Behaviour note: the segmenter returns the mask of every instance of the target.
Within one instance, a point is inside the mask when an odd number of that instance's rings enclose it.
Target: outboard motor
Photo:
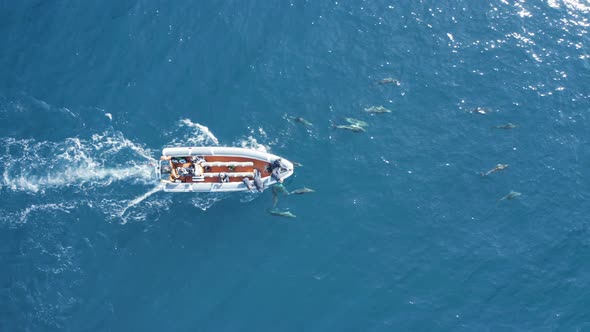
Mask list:
[[[250,184],[250,180],[246,177],[244,177],[242,181],[246,186],[248,189],[248,190],[252,191],[253,187],[251,183]]]
[[[261,177],[261,173],[259,169],[254,169],[254,172],[253,181],[256,188],[259,192],[263,192],[264,188],[263,183]]]

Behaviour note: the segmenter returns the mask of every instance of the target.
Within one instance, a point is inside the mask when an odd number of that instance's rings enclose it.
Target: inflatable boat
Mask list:
[[[293,174],[293,165],[290,161],[272,154],[251,149],[230,147],[171,147],[162,149],[162,155],[155,167],[156,174],[163,186],[163,190],[167,192],[222,192],[245,191],[257,191],[261,192],[268,187],[287,178]]]

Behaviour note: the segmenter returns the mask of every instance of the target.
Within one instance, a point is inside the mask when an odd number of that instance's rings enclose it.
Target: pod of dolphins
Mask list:
[[[313,189],[305,187],[291,191],[289,191],[281,184],[279,183],[274,185],[272,189],[273,199],[273,208],[268,211],[271,215],[290,218],[297,217],[289,211],[282,211],[276,208],[279,196],[298,195],[315,192]],[[345,130],[357,133],[364,132],[368,126],[367,122],[354,118],[344,117],[346,124],[333,124],[332,128]],[[284,114],[283,118],[295,125],[299,124],[308,127],[314,126],[311,122],[302,117]],[[363,109],[363,113],[368,113],[372,115],[392,113],[392,111],[382,106],[371,106]],[[393,85],[397,86],[401,85],[400,81],[391,77],[388,77],[375,81],[373,85]],[[508,168],[509,164],[498,164],[491,169],[485,172],[480,173],[481,176],[486,177],[494,173]],[[486,115],[491,112],[488,108],[477,107],[466,111],[469,113],[482,115]],[[499,199],[499,201],[510,200],[520,197],[523,194],[511,190],[509,193]],[[492,129],[501,129],[508,130],[517,128],[518,126],[510,122],[504,124],[493,126]],[[303,166],[298,163],[292,163],[296,166]]]
[[[283,184],[278,183],[272,186],[273,208],[267,211],[272,215],[291,218],[295,218],[295,215],[289,211],[282,211],[276,208],[278,202],[279,196],[298,195],[306,194],[315,192],[315,190],[305,187],[291,191],[289,191],[285,188]]]
[[[497,164],[496,166],[489,170],[485,172],[480,172],[480,175],[484,177],[491,175],[491,174],[508,168],[509,164]],[[511,200],[520,197],[522,193],[511,190],[510,192],[499,199],[498,201]],[[477,107],[466,111],[469,113],[475,114],[486,115],[490,113],[491,111],[485,108],[481,107]],[[509,122],[504,124],[498,125],[491,127],[494,129],[502,129],[507,130],[514,129],[518,127],[518,125]]]

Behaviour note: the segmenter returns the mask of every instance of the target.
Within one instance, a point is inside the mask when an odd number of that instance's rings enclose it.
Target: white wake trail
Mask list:
[[[122,220],[121,224],[126,224],[127,220],[124,216],[128,209],[129,209],[137,205],[151,196],[156,193],[162,190],[163,189],[162,185],[158,185],[142,195],[137,197],[129,202],[118,214],[118,215]]]
[[[55,188],[73,186],[79,186],[85,183],[90,183],[104,185],[108,185],[115,181],[119,181],[132,179],[138,181],[148,181],[152,172],[151,167],[147,166],[139,167],[119,168],[89,168],[85,167],[67,169],[62,172],[40,176],[29,176],[23,173],[12,178],[5,172],[3,175],[3,186],[9,187],[12,191],[28,191],[36,193],[49,188]]]

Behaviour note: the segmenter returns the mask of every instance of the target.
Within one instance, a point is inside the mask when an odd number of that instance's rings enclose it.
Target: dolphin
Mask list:
[[[285,113],[283,116],[283,118],[288,119],[286,120],[292,123],[298,123],[302,124],[306,126],[313,126],[313,124],[304,118],[302,117],[291,116]]]
[[[315,190],[306,187],[302,187],[304,188],[294,190],[289,193],[290,194],[302,194],[315,192]]]
[[[515,124],[511,123],[508,123],[506,124],[495,126],[492,128],[499,129],[513,129],[519,127]]]
[[[313,124],[304,118],[302,117],[292,117],[291,119],[296,123],[300,123],[305,125],[308,126],[313,126]]]
[[[335,125],[334,128],[341,129],[349,130],[355,132],[365,132],[365,129],[362,127],[354,125]]]
[[[292,161],[293,166],[296,167],[303,167],[303,164],[302,164],[298,162]]]
[[[510,191],[508,194],[499,199],[499,201],[506,200],[510,200],[518,197],[522,195],[520,192]]]
[[[493,168],[484,173],[480,173],[481,176],[487,176],[495,172],[505,169],[510,165],[507,164],[498,164]]]
[[[394,84],[398,86],[400,85],[400,81],[391,77],[386,77],[388,78],[384,78],[377,81],[376,83],[381,85],[390,84]]]
[[[391,110],[388,109],[382,106],[371,106],[373,107],[365,108],[364,111],[368,113],[374,113],[372,114],[379,113],[391,113]]]
[[[271,215],[285,217],[290,218],[294,218],[297,216],[295,215],[289,211],[282,211],[272,208],[274,209],[268,210],[267,210]]]
[[[345,117],[345,120],[350,124],[353,126],[363,127],[367,127],[368,125],[367,123],[361,120],[360,120],[353,118]]]

